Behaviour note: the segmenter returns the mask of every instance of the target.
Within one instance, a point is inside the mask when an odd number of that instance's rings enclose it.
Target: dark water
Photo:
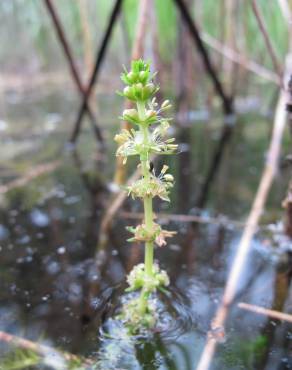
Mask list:
[[[134,265],[144,259],[142,246],[131,245],[126,242],[128,235],[123,227],[138,222],[120,213],[114,218],[106,246],[100,243],[99,224],[113,189],[111,183],[114,167],[114,147],[112,137],[118,126],[116,119],[123,103],[108,96],[100,100],[100,120],[106,132],[107,152],[100,153],[87,121],[76,152],[67,147],[66,142],[74,117],[76,102],[69,90],[65,96],[57,90],[42,96],[35,93],[20,96],[12,92],[5,96],[5,108],[2,113],[1,163],[2,184],[27,174],[33,166],[56,160],[60,161],[55,169],[1,195],[0,212],[0,330],[89,358],[95,363],[89,368],[106,369],[195,369],[213,316],[221,297],[224,285],[241,233],[241,227],[232,221],[244,221],[249,209],[260,177],[270,133],[271,120],[250,114],[240,117],[228,144],[220,167],[210,188],[204,210],[198,213],[206,217],[225,215],[224,222],[197,224],[161,220],[168,228],[179,232],[166,247],[156,250],[156,257],[170,276],[171,286],[168,293],[159,297],[161,315],[157,330],[140,338],[130,337],[122,326],[112,318],[116,309],[126,297],[124,293],[125,277]],[[277,224],[259,232],[254,240],[247,264],[241,279],[238,293],[227,322],[226,335],[219,344],[212,369],[292,369],[292,336],[291,325],[241,310],[237,306],[237,302],[245,302],[288,312],[292,310],[292,295],[289,286],[291,259],[288,251],[292,244],[282,236],[281,223],[283,212],[281,206],[291,170],[283,166],[278,173],[262,220],[263,224]],[[221,120],[215,117],[209,122],[191,121],[187,127],[176,132],[181,153],[167,160],[176,180],[171,205],[158,203],[155,209],[168,213],[198,214],[196,203],[215,148],[220,136]],[[7,356],[13,359],[13,347],[0,341],[0,369],[16,368],[8,365]],[[45,363],[21,368],[70,368],[68,364],[46,358]],[[123,210],[141,212],[140,203],[127,200]],[[289,139],[285,138],[283,157],[288,150]],[[135,168],[135,162],[130,162],[130,171]]]

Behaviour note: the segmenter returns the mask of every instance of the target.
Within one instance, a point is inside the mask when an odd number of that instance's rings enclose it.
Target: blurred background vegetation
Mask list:
[[[63,73],[67,73],[67,66],[61,49],[57,41],[51,20],[42,1],[36,0],[1,0],[0,5],[0,53],[1,75],[5,74],[15,78],[24,74],[28,77],[40,73],[44,74],[53,72],[61,78]],[[272,64],[252,10],[249,1],[230,1],[194,0],[188,2],[191,12],[201,30],[249,58],[272,70]],[[104,0],[59,0],[54,4],[62,22],[82,76],[87,76],[94,60],[95,53],[100,43],[114,1]],[[163,75],[168,83],[164,86],[173,87],[169,81],[175,81],[174,76],[178,54],[180,18],[172,0],[153,0],[155,11],[155,18],[156,26],[149,29],[150,36],[147,36],[147,45],[146,56],[152,57],[151,38],[155,37],[158,42],[159,60],[163,68]],[[131,53],[131,47],[135,33],[135,29],[139,0],[125,0],[123,6],[123,12],[114,31],[106,61],[103,65],[102,77],[117,80],[115,74],[104,74],[107,71],[119,73],[121,64],[127,64]],[[266,21],[269,34],[279,57],[283,59],[288,47],[288,36],[287,25],[284,21],[277,1],[270,1],[260,0],[258,2]],[[238,72],[236,77],[238,81],[236,85],[241,93],[263,82],[257,78],[246,78],[246,74]],[[193,80],[195,80],[194,87],[200,85],[200,59],[192,43],[192,48],[190,58],[195,70]],[[222,75],[230,72],[230,68],[221,55],[211,50],[214,62]]]

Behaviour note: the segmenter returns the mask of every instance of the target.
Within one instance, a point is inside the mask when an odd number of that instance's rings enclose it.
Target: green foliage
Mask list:
[[[5,1],[0,2],[0,31],[1,35],[0,54],[0,61],[5,66],[15,65],[15,60],[24,61],[35,61],[38,57],[41,62],[41,66],[51,69],[61,65],[65,67],[62,51],[59,46],[50,20],[43,3],[37,0],[14,0],[13,2]],[[259,29],[249,1],[237,2],[238,10],[236,10],[233,19],[238,49],[249,57],[272,69],[272,64],[261,33]],[[168,51],[177,49],[177,42],[178,28],[181,18],[172,0],[156,0],[154,9],[157,21],[159,50],[166,67],[170,67],[175,53]],[[192,16],[197,22],[201,29],[224,42],[227,25],[224,16],[224,2],[207,0],[189,5]],[[80,13],[78,2],[65,0],[59,0],[55,6],[75,56],[82,57],[84,49]],[[263,14],[270,37],[279,56],[283,57],[287,51],[288,41],[288,28],[281,12],[277,1],[258,0],[258,4]],[[93,47],[96,49],[106,25],[113,3],[106,0],[93,1],[89,0],[84,0],[83,5],[87,7],[88,13],[88,25],[92,35]],[[135,36],[139,1],[133,0],[124,0],[122,15],[126,29],[126,33],[131,46]],[[120,33],[115,32],[110,46],[115,45],[119,47],[111,48],[109,52],[121,59],[129,51],[123,52],[120,47]],[[11,39],[19,40],[19,47],[15,48]]]
[[[261,358],[266,348],[267,344],[267,339],[264,335],[259,335],[253,340],[248,341],[244,340],[238,340],[232,344],[229,350],[224,356],[222,360],[224,367],[231,368],[229,367],[235,366],[241,363],[245,370],[251,370],[255,369],[255,365]]]
[[[27,350],[21,349],[16,349],[10,352],[0,360],[0,369],[3,370],[12,370],[29,369],[34,366],[38,365],[41,361],[41,357],[38,356],[35,352]]]
[[[169,50],[175,49],[177,41],[177,13],[174,7],[174,2],[171,0],[155,0],[155,8],[157,19],[158,28],[158,32],[159,50],[161,54],[163,59],[169,62],[173,59],[173,53],[170,53]]]
[[[128,36],[131,43],[132,45],[135,35],[135,34],[137,19],[138,8],[139,2],[135,0],[124,0],[123,7],[123,16],[125,17],[125,21],[126,31]]]
[[[35,352],[30,350],[19,348],[17,348],[12,350],[6,355],[0,359],[0,370],[22,370],[35,369],[46,368],[45,365],[46,361],[44,357],[40,356]],[[84,370],[88,369],[88,366],[85,366],[82,360],[78,358],[75,358],[67,362],[64,359],[65,363],[61,362],[59,367],[56,362],[56,369],[63,369],[65,365],[67,370]]]
[[[31,186],[17,187],[16,187],[7,192],[6,197],[6,199],[12,209],[15,208],[28,211],[32,209],[39,201],[41,199],[42,193],[38,185],[42,179],[38,178]]]
[[[273,65],[270,57],[262,34],[249,2],[244,2],[239,6],[241,7],[240,12],[241,15],[240,20],[244,26],[244,33],[242,36],[248,54],[255,60],[269,68],[273,69]],[[258,5],[264,18],[268,33],[276,53],[280,58],[286,55],[288,44],[288,30],[277,2],[258,1]]]

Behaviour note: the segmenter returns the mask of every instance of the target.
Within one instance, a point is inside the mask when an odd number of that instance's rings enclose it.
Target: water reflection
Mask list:
[[[118,359],[126,369],[194,369],[208,331],[211,319],[220,300],[224,284],[240,235],[239,229],[210,224],[202,225],[171,221],[169,228],[179,232],[168,248],[157,249],[157,255],[163,268],[167,270],[171,279],[172,295],[164,300],[168,313],[178,312],[170,322],[165,314],[164,329],[141,341],[123,335],[123,327],[116,328],[113,317],[123,291],[125,274],[142,258],[142,248],[138,245],[127,245],[125,227],[130,221],[117,215],[110,230],[107,245],[97,250],[101,218],[110,196],[109,182],[114,165],[100,161],[101,155],[94,152],[96,145],[90,144],[90,136],[85,132],[78,152],[60,154],[61,164],[55,170],[7,193],[1,202],[0,217],[0,255],[2,267],[0,271],[1,288],[0,295],[0,330],[47,343],[73,353],[85,355],[110,370]],[[255,368],[278,369],[291,369],[291,326],[236,309],[236,303],[243,301],[282,310],[291,310],[290,278],[291,274],[289,254],[283,265],[283,257],[271,253],[265,242],[271,236],[259,234],[254,244],[226,330],[226,336],[219,347],[213,369],[251,369]],[[225,182],[216,182],[209,200],[207,213],[216,215],[212,209],[225,213],[231,218],[241,219],[249,205],[256,184],[248,173],[239,168],[238,156],[247,168],[261,168],[262,147],[267,135],[258,133],[257,140],[244,142],[246,157],[240,156],[243,147],[234,145],[233,155],[223,159],[229,167],[230,180],[227,187]],[[189,144],[184,153],[169,163],[175,172],[176,184],[172,197],[174,206],[166,211],[192,212],[198,186],[206,168],[201,168],[196,161],[212,149],[201,145],[195,158],[192,149],[191,137],[200,137],[203,141],[210,132],[197,122],[189,128],[182,128],[178,141]],[[64,142],[66,135],[53,129],[43,144],[40,161],[51,156],[49,146]],[[31,165],[35,164],[35,153],[27,151],[22,161]],[[279,207],[278,199],[273,199],[268,209],[272,216]],[[137,204],[127,200],[127,210],[137,210]],[[242,144],[244,134],[240,131],[235,139]],[[219,126],[215,123],[209,130],[219,132]],[[0,343],[2,355],[8,348]],[[113,145],[109,139],[109,153],[113,152]],[[119,336],[114,335],[111,330],[118,330]],[[108,331],[111,335],[105,336],[105,325]],[[171,336],[164,335],[165,330],[171,332]],[[188,189],[185,184],[192,184]]]

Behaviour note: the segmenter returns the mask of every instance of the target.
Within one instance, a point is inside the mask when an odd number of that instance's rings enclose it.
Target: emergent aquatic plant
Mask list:
[[[139,156],[140,160],[139,167],[142,175],[140,179],[126,188],[128,194],[134,198],[141,198],[144,204],[144,221],[136,227],[127,228],[134,235],[128,241],[145,243],[145,259],[144,264],[140,264],[134,267],[126,279],[129,285],[128,291],[141,290],[140,296],[125,304],[122,311],[121,317],[136,330],[140,327],[153,327],[156,320],[156,310],[154,302],[149,299],[152,293],[159,289],[163,290],[170,283],[166,272],[160,269],[158,265],[154,263],[154,244],[161,247],[166,244],[165,238],[173,236],[174,232],[163,230],[160,225],[154,222],[153,205],[153,198],[158,197],[165,201],[169,201],[169,191],[173,186],[173,176],[167,172],[168,166],[164,165],[159,175],[155,174],[150,156],[172,154],[177,148],[173,138],[166,138],[170,118],[164,118],[161,114],[171,107],[167,100],[159,107],[154,96],[159,89],[153,80],[155,76],[150,70],[150,63],[140,60],[132,61],[130,72],[126,70],[120,77],[126,85],[121,95],[135,103],[136,108],[124,110],[121,119],[130,123],[136,127],[129,130],[124,129],[115,136],[115,140],[119,145],[116,155],[122,157],[125,165],[128,156]]]

